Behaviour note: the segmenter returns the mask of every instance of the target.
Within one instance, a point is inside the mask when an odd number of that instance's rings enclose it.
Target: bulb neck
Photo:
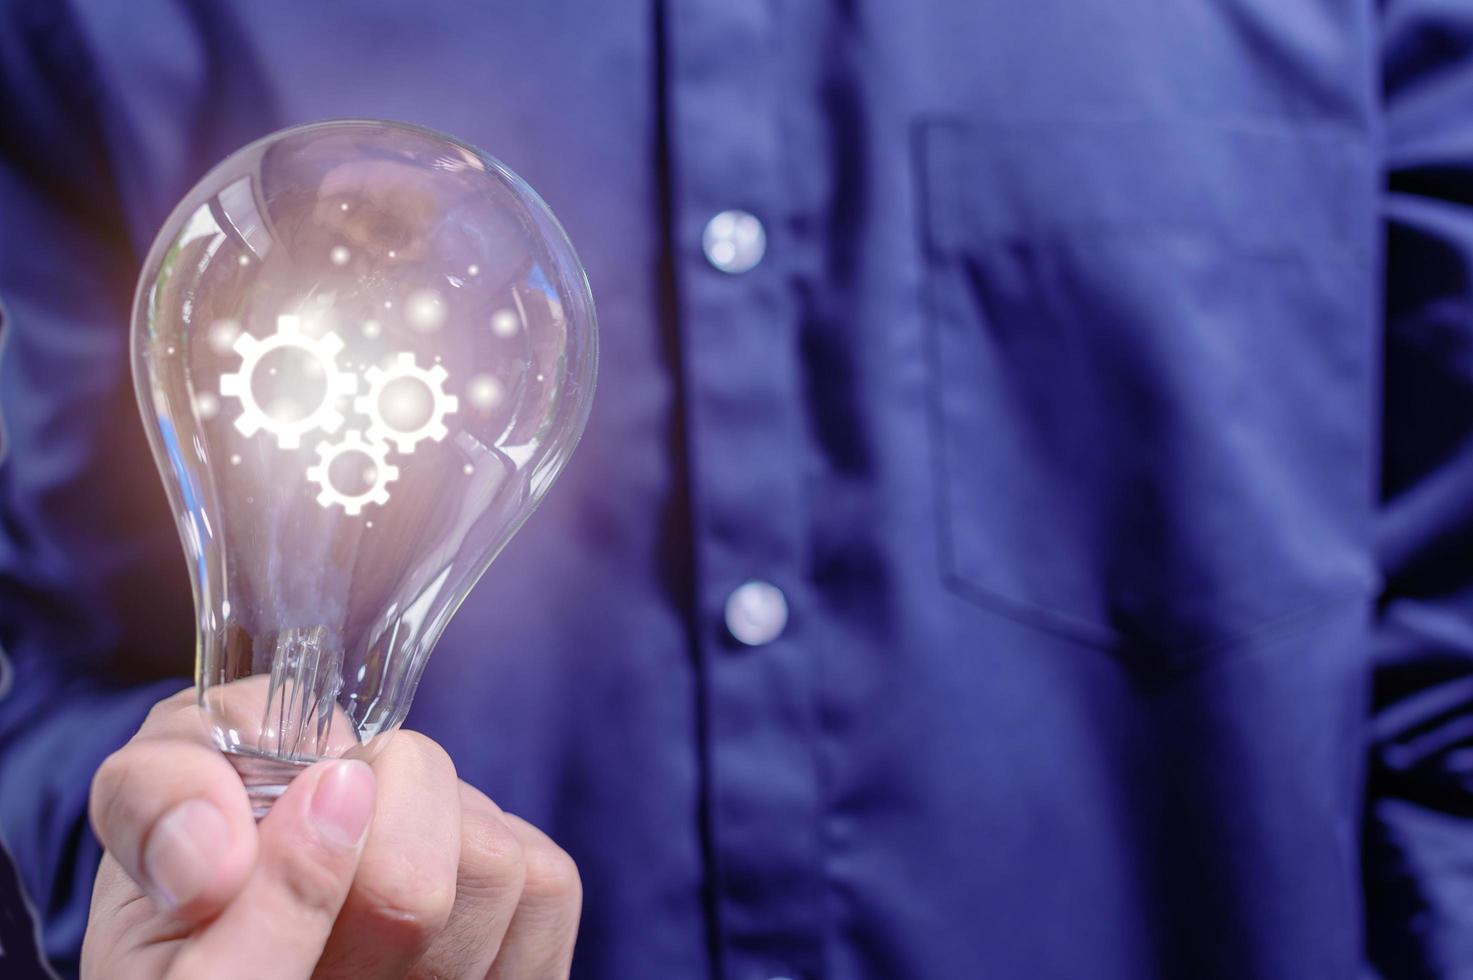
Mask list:
[[[296,762],[229,751],[223,754],[234,767],[247,791],[253,814],[258,821],[264,818],[274,803],[285,791],[292,779],[310,765],[310,761]]]

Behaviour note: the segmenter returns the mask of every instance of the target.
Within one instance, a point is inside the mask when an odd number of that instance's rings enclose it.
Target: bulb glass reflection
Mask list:
[[[140,406],[178,522],[195,589],[199,702],[215,740],[239,768],[260,812],[301,767],[323,757],[371,755],[403,720],[431,650],[457,606],[561,471],[586,425],[597,362],[595,315],[587,280],[570,243],[546,206],[524,182],[488,155],[449,137],[402,124],[346,120],[296,128],[267,137],[235,153],[207,175],[172,213],[147,258],[134,305],[133,368]]]

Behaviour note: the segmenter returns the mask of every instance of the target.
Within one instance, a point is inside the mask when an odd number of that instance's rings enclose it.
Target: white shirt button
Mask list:
[[[784,594],[772,584],[756,580],[746,582],[731,593],[725,605],[724,615],[726,626],[733,637],[742,643],[751,646],[760,646],[771,642],[781,635],[787,624],[788,608]]]
[[[703,251],[711,265],[722,272],[737,274],[750,270],[760,262],[765,254],[766,242],[765,228],[755,216],[743,210],[728,210],[713,216],[705,227],[702,238]]]

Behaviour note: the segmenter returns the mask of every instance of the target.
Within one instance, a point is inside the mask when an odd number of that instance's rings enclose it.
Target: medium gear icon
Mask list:
[[[369,391],[355,400],[355,409],[370,419],[367,434],[370,440],[393,443],[401,453],[409,453],[423,440],[441,441],[449,433],[443,419],[458,410],[458,399],[443,389],[448,376],[443,366],[437,364],[427,368],[417,367],[413,352],[400,352],[391,366],[385,369],[377,366],[369,367],[365,373]],[[422,383],[429,392],[431,407],[428,417],[417,427],[405,430],[391,425],[384,416],[381,401],[387,386],[403,379],[412,379]]]
[[[317,446],[319,461],[307,470],[307,477],[318,484],[320,489],[316,499],[321,506],[328,508],[335,504],[341,506],[349,516],[357,516],[366,504],[384,505],[389,499],[387,485],[398,477],[399,470],[387,462],[388,447],[384,444],[368,441],[356,430],[347,430],[341,441],[333,443],[323,442]],[[367,489],[357,494],[345,494],[332,483],[331,468],[338,459],[350,453],[362,454],[372,461]]]
[[[335,359],[344,343],[331,331],[316,339],[302,333],[299,316],[282,315],[277,317],[277,331],[264,339],[242,333],[234,341],[233,348],[242,358],[238,372],[222,375],[220,379],[220,395],[238,399],[242,411],[235,421],[236,428],[247,438],[262,430],[272,433],[281,449],[296,449],[304,435],[319,429],[331,433],[341,427],[344,419],[335,406],[339,397],[353,395],[357,389],[357,376],[338,370]],[[323,372],[325,390],[321,401],[312,412],[299,419],[283,420],[272,418],[257,401],[251,386],[251,379],[262,359],[271,352],[283,348],[296,348],[314,359]]]

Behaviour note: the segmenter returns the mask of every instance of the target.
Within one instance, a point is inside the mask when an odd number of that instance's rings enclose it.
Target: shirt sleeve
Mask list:
[[[184,685],[190,667],[189,592],[179,546],[138,417],[129,377],[128,306],[138,259],[124,227],[115,167],[104,137],[107,113],[66,3],[0,1],[0,274],[5,336],[0,359],[0,408],[9,445],[0,472],[0,643],[13,669],[0,703],[0,828],[42,924],[46,949],[64,975],[74,973],[100,850],[87,824],[86,803],[91,776],[101,759],[129,737],[153,702]]]
[[[1373,720],[1364,849],[1369,945],[1372,957],[1391,976],[1473,976],[1473,7],[1436,0],[1393,0],[1383,5],[1383,66],[1387,261],[1382,488],[1377,543],[1386,584],[1378,612]]]

